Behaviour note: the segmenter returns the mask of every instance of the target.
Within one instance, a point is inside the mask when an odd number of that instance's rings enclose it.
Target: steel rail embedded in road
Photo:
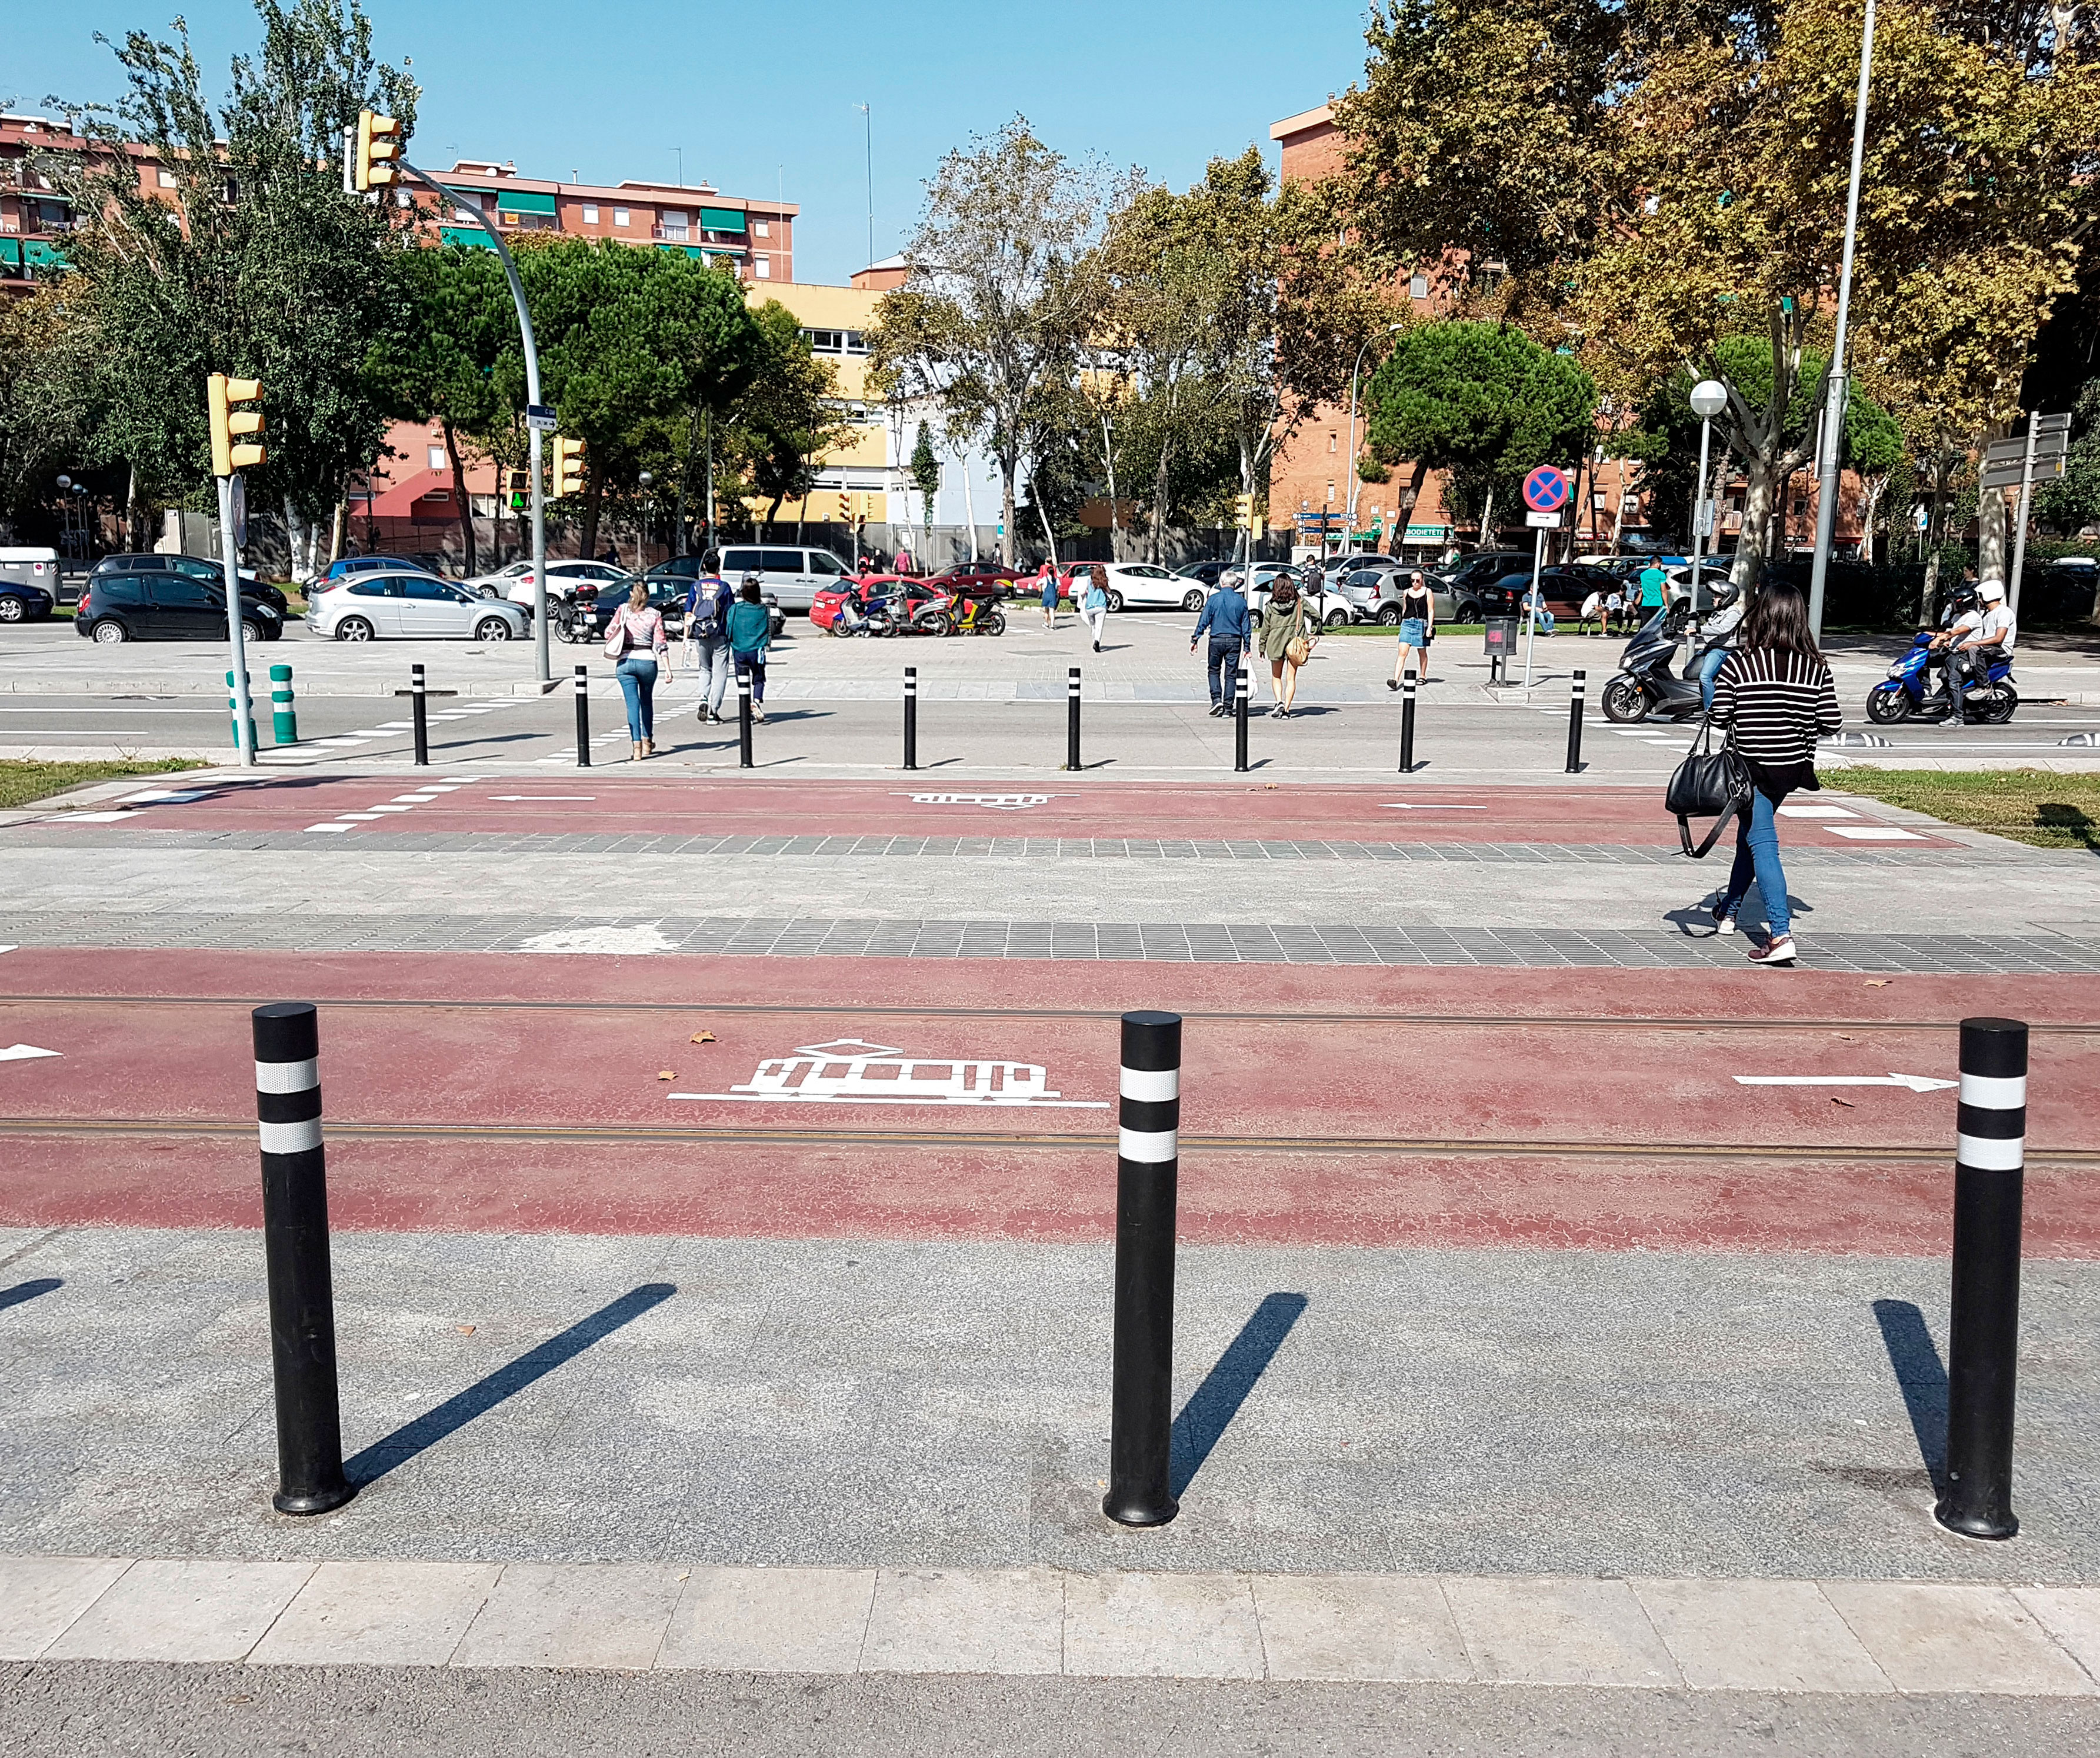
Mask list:
[[[458,1142],[603,1146],[964,1147],[1097,1151],[1117,1138],[1104,1131],[1027,1132],[764,1129],[647,1125],[474,1124],[438,1122],[329,1123],[332,1140]],[[1790,1163],[1944,1164],[1944,1145],[1653,1142],[1575,1140],[1225,1135],[1182,1134],[1182,1147],[1200,1152],[1482,1159],[1600,1159]],[[0,1118],[0,1138],[167,1137],[246,1142],[253,1133],[253,1121],[204,1120]],[[2028,1149],[2028,1164],[2100,1169],[2100,1150]]]

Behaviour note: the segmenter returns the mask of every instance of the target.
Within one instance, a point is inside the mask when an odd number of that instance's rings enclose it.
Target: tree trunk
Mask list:
[[[1774,472],[1770,460],[1754,453],[1745,461],[1745,497],[1731,580],[1746,594],[1762,575],[1773,510]]]
[[[1105,471],[1109,496],[1109,532],[1112,562],[1124,560],[1118,520],[1118,501],[1111,423],[1105,409],[1101,418],[1104,446]]]
[[[968,559],[973,565],[978,561],[979,556],[974,515],[973,485],[969,467],[969,454],[965,449],[960,459],[965,507],[965,515],[968,542]]]
[[[1481,548],[1486,549],[1493,546],[1492,519],[1495,496],[1493,485],[1489,484],[1479,525],[1479,541]]]
[[[777,519],[778,511],[784,496],[777,494],[770,503],[763,523],[765,537],[768,541],[771,540]]]
[[[452,424],[448,419],[441,422],[443,439],[451,468],[462,538],[465,576],[471,578],[479,574],[476,541],[471,505],[467,492],[464,465]]]
[[[1017,458],[1002,457],[1000,461],[1002,476],[1002,516],[999,560],[1008,568],[1014,566],[1015,543],[1017,536],[1015,483],[1017,472]]]
[[[2009,529],[2012,523],[2005,490],[1987,488],[1979,493],[1978,506],[1979,540],[1977,567],[1979,578],[2008,581],[2010,565]]]
[[[1039,519],[1044,530],[1050,559],[1054,569],[1058,561],[1057,541],[1048,516],[1039,477],[1034,479]],[[1013,565],[1009,557],[1008,565]]]
[[[1154,565],[1163,565],[1166,532],[1169,513],[1170,449],[1162,436],[1156,470],[1149,537],[1149,562]]]
[[[347,501],[346,497],[338,497],[333,510],[329,560],[331,565],[342,556],[343,539],[347,514]]]

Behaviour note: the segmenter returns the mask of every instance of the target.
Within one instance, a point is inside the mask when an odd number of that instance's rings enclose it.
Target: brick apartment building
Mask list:
[[[1352,445],[1348,404],[1318,407],[1273,459],[1269,498],[1270,524],[1277,536],[1310,515],[1345,514],[1357,458],[1367,457],[1361,392]],[[1477,544],[1481,537],[1475,523],[1458,518],[1445,504],[1443,473],[1428,472],[1414,504],[1401,506],[1413,472],[1405,462],[1393,466],[1386,482],[1359,484],[1355,525],[1365,546],[1421,561],[1436,560],[1455,546]],[[1578,553],[1612,549],[1619,538],[1648,536],[1647,509],[1635,464],[1592,456],[1590,459],[1563,461],[1579,467],[1574,546]],[[1339,174],[1343,166],[1344,137],[1334,121],[1331,94],[1328,103],[1273,124],[1269,136],[1279,144],[1283,179],[1312,183]],[[1817,492],[1803,475],[1785,497],[1783,550],[1813,544]],[[1847,474],[1840,506],[1838,541],[1855,546],[1861,535],[1857,516],[1864,501],[1860,483]],[[1740,477],[1720,489],[1720,543],[1725,549],[1740,528],[1744,485]],[[1433,308],[1431,277],[1411,276],[1407,293],[1417,311],[1427,316]],[[1308,527],[1292,533],[1305,541],[1321,541],[1321,530]],[[1339,533],[1345,520],[1321,528]],[[1657,534],[1680,541],[1686,533]],[[1507,510],[1512,522],[1521,510]]]

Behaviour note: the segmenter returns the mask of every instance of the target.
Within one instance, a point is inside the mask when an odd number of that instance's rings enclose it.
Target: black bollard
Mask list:
[[[1572,774],[1581,771],[1586,682],[1586,670],[1578,668],[1573,674],[1569,709],[1569,718],[1565,772]]]
[[[1411,665],[1404,672],[1401,735],[1399,766],[1401,773],[1411,773],[1414,766],[1414,752],[1417,682],[1416,671]]]
[[[2019,1528],[2010,1504],[2018,1342],[2028,1027],[2024,1022],[1974,1017],[1961,1021],[1949,1347],[1946,1490],[1935,1508],[1935,1520],[1951,1531],[1974,1538],[2010,1539]]]
[[[752,678],[748,669],[739,666],[737,681],[739,701],[739,766],[745,768],[754,766],[752,728]]]
[[[354,1495],[342,1469],[318,1051],[316,1009],[310,1003],[276,1003],[254,1009],[252,1018],[263,1200],[263,1223],[280,1483],[272,1503],[280,1512],[312,1515],[338,1507]]]
[[[429,766],[426,668],[421,663],[412,664],[412,718],[413,727],[414,763],[417,766]]]
[[[1181,1017],[1167,1012],[1137,1011],[1123,1014],[1122,1025],[1110,1482],[1102,1510],[1110,1518],[1127,1526],[1163,1526],[1179,1512],[1171,1492],[1171,1386]]]
[[[1067,760],[1064,766],[1068,772],[1081,770],[1081,668],[1074,666],[1068,669]]]
[[[1234,768],[1236,772],[1246,772],[1249,767],[1248,734],[1250,715],[1250,673],[1248,662],[1244,654],[1236,672],[1234,704]]]
[[[916,667],[904,667],[904,749],[903,767],[907,771],[917,770],[917,710],[918,687]]]
[[[576,747],[576,763],[578,766],[590,766],[588,691],[589,675],[587,665],[578,665],[574,669],[574,687]]]

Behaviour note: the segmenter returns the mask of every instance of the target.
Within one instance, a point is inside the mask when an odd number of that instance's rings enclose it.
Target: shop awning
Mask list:
[[[699,210],[699,223],[704,230],[742,234],[747,231],[746,216],[743,211],[704,207]]]
[[[440,227],[440,238],[443,244],[471,249],[492,250],[494,246],[486,233],[477,227]]]
[[[557,198],[551,193],[514,190],[499,190],[495,192],[496,205],[499,213],[535,214],[553,217],[558,214]]]
[[[22,245],[24,259],[33,267],[69,267],[70,264],[62,251],[57,246],[34,240],[25,240]]]
[[[0,263],[13,265],[19,265],[22,259],[20,246],[17,240],[0,238]]]

